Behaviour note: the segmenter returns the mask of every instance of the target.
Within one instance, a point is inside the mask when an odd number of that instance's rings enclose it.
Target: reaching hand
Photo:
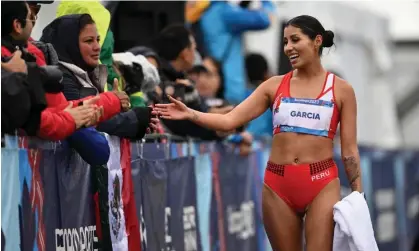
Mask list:
[[[89,106],[78,106],[73,108],[73,103],[69,101],[69,105],[64,109],[64,112],[66,112],[70,114],[74,120],[75,121],[76,129],[78,129],[85,125],[86,125],[93,119],[91,118],[95,116],[95,110],[93,107]]]
[[[253,141],[253,137],[249,132],[245,131],[240,134],[243,138],[243,143],[250,145],[251,145]]]
[[[239,154],[242,156],[247,156],[251,153],[252,149],[251,145],[245,143],[241,143],[239,146]]]
[[[158,116],[158,114],[152,106],[151,108],[153,109],[151,113],[152,116],[150,120],[149,126],[150,132],[153,132],[157,131],[158,127],[158,125],[160,122],[160,121],[157,116]]]
[[[185,104],[180,101],[175,99],[169,95],[168,96],[169,100],[173,103],[167,104],[156,104],[154,109],[158,114],[161,118],[165,119],[174,120],[183,120],[191,118],[191,114],[192,115],[190,110]]]
[[[130,101],[128,95],[123,91],[118,91],[118,80],[115,78],[112,92],[119,98],[121,105],[121,109],[124,111],[128,111],[131,107]]]

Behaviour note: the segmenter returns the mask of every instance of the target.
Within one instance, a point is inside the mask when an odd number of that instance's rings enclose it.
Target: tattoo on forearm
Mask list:
[[[360,177],[360,169],[359,164],[357,160],[354,156],[350,156],[348,157],[344,157],[343,160],[345,168],[346,173],[351,187],[353,190],[356,190],[360,184],[357,182],[356,182]]]
[[[192,115],[193,114],[192,120],[197,121],[198,120],[198,116],[196,112],[192,111]]]

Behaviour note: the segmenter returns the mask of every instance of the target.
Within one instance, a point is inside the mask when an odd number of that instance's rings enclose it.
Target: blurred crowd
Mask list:
[[[167,134],[200,140],[226,140],[238,146],[242,154],[249,154],[254,137],[271,134],[271,120],[269,112],[244,127],[228,132],[213,131],[199,126],[189,121],[168,121],[157,118],[153,108],[156,103],[169,102],[167,95],[171,95],[185,103],[189,107],[203,112],[218,113],[228,113],[254,90],[258,85],[269,77],[269,67],[264,57],[257,54],[243,55],[242,33],[251,30],[260,30],[268,28],[273,17],[274,5],[266,0],[257,8],[249,9],[249,1],[236,2],[216,1],[190,1],[185,4],[185,23],[171,24],[152,37],[148,45],[139,45],[120,53],[114,53],[114,35],[110,28],[111,14],[99,1],[89,2],[59,2],[56,19],[44,27],[40,40],[34,40],[30,35],[36,23],[41,6],[54,1],[2,1],[2,45],[1,49],[2,67],[2,138],[7,134],[38,137],[46,140],[59,141],[79,152],[83,158],[91,164],[105,164],[110,151],[104,133],[134,140],[143,139],[146,134]]]

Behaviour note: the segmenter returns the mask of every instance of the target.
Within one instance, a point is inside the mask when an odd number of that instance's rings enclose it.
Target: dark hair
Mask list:
[[[201,73],[207,74],[209,73],[208,69],[205,66],[201,65],[194,65],[196,66],[192,66],[194,67],[188,71],[188,74],[203,74]]]
[[[156,39],[153,40],[152,46],[160,57],[167,60],[175,60],[183,50],[191,45],[190,37],[192,33],[182,24],[174,24],[168,26],[160,32]]]
[[[245,9],[249,8],[250,4],[252,1],[240,1],[239,5],[241,8],[245,8]]]
[[[80,31],[85,28],[85,26],[92,24],[95,24],[94,20],[92,18],[89,14],[82,14],[82,16],[80,18],[79,23],[80,27]]]
[[[319,55],[321,55],[322,54],[323,48],[328,48],[333,46],[334,44],[334,33],[330,30],[325,30],[321,23],[315,18],[311,16],[307,15],[303,15],[293,18],[286,23],[285,27],[289,26],[293,26],[301,29],[301,31],[311,39],[314,40],[317,35],[321,35],[323,38],[323,40],[322,44],[319,49]]]
[[[39,1],[31,0],[27,2],[29,5],[33,5],[46,4],[50,4],[54,3],[54,0],[48,1]]]
[[[24,1],[1,1],[1,16],[2,14],[1,20],[2,18],[1,27],[2,31],[1,32],[2,37],[5,36],[10,35],[14,30],[13,26],[13,22],[17,19],[21,24],[23,29],[26,25],[26,21],[28,13],[28,7],[26,2]]]
[[[260,54],[255,53],[251,53],[246,56],[245,60],[245,64],[247,75],[249,79],[251,82],[258,81],[264,81],[266,75],[268,71],[268,63],[264,56]]]

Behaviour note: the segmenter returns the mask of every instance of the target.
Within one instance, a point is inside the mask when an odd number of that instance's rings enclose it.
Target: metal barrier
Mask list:
[[[270,250],[261,219],[261,196],[264,169],[269,156],[269,142],[255,141],[252,152],[248,157],[239,156],[231,145],[225,142],[195,142],[190,139],[185,143],[173,143],[175,137],[168,135],[148,135],[146,140],[168,139],[166,143],[129,142],[115,137],[108,137],[111,150],[111,156],[107,166],[92,167],[88,165],[71,149],[67,149],[59,142],[47,142],[36,139],[18,138],[11,136],[6,137],[6,148],[2,148],[2,244],[5,250],[141,250],[212,250]],[[419,151],[388,151],[360,146],[364,187],[380,251],[408,251],[419,225],[417,219],[419,208]],[[340,159],[340,149],[336,147],[335,154],[342,186],[342,196],[350,192]]]

